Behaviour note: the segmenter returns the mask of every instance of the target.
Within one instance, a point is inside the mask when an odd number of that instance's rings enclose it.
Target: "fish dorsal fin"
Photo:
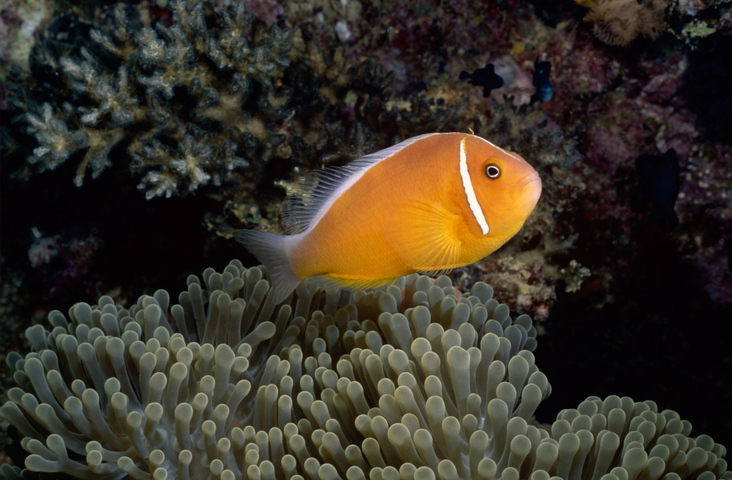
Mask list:
[[[461,218],[437,202],[413,202],[398,211],[393,217],[390,229],[389,240],[408,265],[416,271],[433,275],[445,273],[460,265],[462,243],[457,229]]]
[[[294,185],[288,189],[288,195],[283,205],[282,218],[282,227],[286,234],[294,234],[306,231],[315,225],[329,209],[333,202],[359,180],[367,170],[382,161],[391,157],[406,147],[425,137],[438,134],[432,133],[414,137],[386,149],[359,158],[344,166],[327,168],[311,172]]]

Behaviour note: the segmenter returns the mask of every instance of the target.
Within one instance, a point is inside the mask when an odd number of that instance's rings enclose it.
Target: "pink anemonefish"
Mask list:
[[[478,261],[496,250],[518,232],[538,201],[542,188],[538,173],[518,154],[506,151],[475,135],[459,133],[432,133],[411,138],[384,150],[370,154],[341,167],[328,168],[311,173],[289,193],[283,208],[282,223],[286,235],[250,230],[238,230],[234,237],[264,264],[271,278],[273,299],[277,302],[284,300],[304,278],[320,276],[328,283],[358,289],[380,286],[400,276],[416,272],[434,275]]]

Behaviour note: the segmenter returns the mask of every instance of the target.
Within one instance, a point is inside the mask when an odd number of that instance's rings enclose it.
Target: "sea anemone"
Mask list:
[[[536,332],[527,314],[511,319],[508,308],[492,298],[493,289],[485,283],[476,283],[468,294],[460,295],[447,277],[407,276],[387,287],[366,293],[323,289],[305,280],[286,302],[275,306],[268,295],[270,288],[263,267],[246,268],[234,260],[220,273],[207,268],[201,281],[193,275],[173,306],[166,291],[143,296],[128,310],[103,296],[95,306],[79,302],[65,315],[58,311],[49,313],[50,331],[39,324],[26,331],[34,351],[26,356],[8,355],[18,387],[11,389],[0,413],[21,434],[27,472],[61,472],[76,478],[188,479],[293,478],[332,479],[399,478],[442,479],[657,478],[727,478],[724,448],[705,436],[689,439],[690,425],[668,410],[659,413],[653,402],[637,403],[628,398],[589,398],[576,409],[563,410],[549,430],[531,422],[535,409],[552,389],[535,362]],[[19,468],[4,468],[3,475],[20,479]]]

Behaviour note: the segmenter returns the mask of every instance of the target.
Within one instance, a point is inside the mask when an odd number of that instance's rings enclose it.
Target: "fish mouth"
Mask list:
[[[517,190],[520,192],[521,197],[525,199],[527,203],[534,205],[537,203],[541,195],[542,189],[542,183],[540,178],[537,173],[528,176],[521,180]]]

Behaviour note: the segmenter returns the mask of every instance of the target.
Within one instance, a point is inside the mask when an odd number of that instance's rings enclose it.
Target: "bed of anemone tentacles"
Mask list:
[[[672,410],[660,411],[653,401],[636,402],[627,397],[588,398],[576,408],[562,410],[549,428],[531,422],[536,407],[551,392],[550,384],[535,362],[536,332],[528,315],[512,319],[508,308],[494,299],[491,286],[478,282],[462,296],[447,277],[408,276],[387,287],[368,292],[326,291],[306,280],[283,305],[268,301],[269,282],[262,267],[245,268],[234,260],[220,273],[210,269],[189,278],[175,305],[165,290],[142,296],[130,309],[115,304],[110,297],[101,297],[96,306],[77,302],[66,315],[58,311],[49,313],[50,330],[38,324],[26,332],[34,350],[23,358],[17,354],[7,356],[18,386],[10,390],[0,415],[18,430],[26,456],[25,471],[4,465],[1,472],[7,479],[33,478],[34,472],[60,472],[79,479],[375,479],[598,479],[603,480],[732,478],[724,459],[725,449],[706,435],[690,438],[691,425]]]

